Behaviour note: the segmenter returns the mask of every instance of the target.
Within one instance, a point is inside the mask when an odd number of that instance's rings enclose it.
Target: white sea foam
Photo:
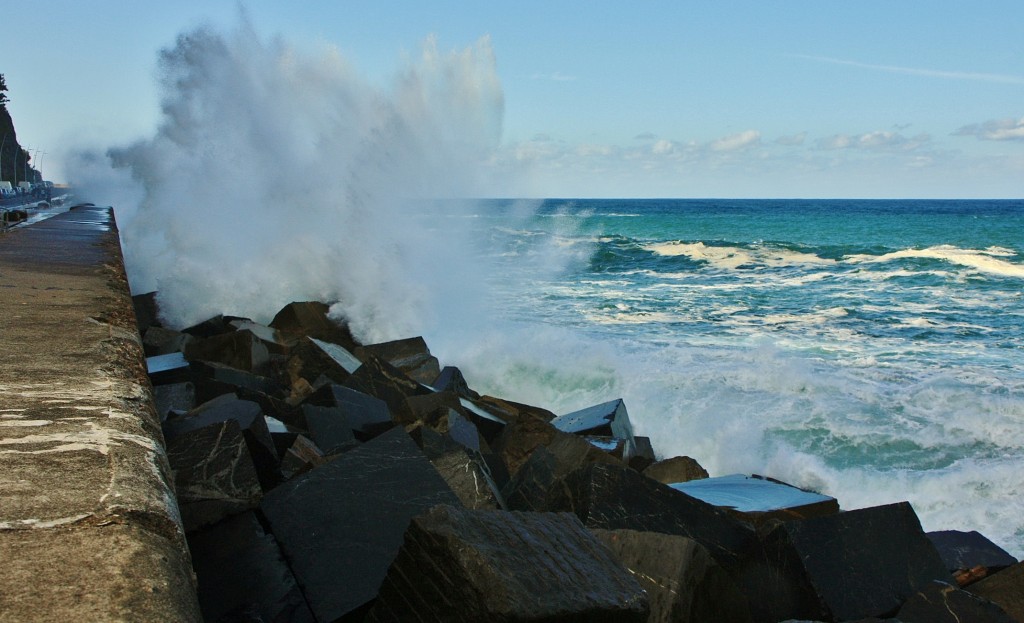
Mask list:
[[[978,272],[1007,277],[1024,278],[1024,266],[996,258],[1015,255],[1011,250],[995,247],[984,250],[964,249],[949,245],[938,245],[922,249],[906,249],[881,255],[854,255],[844,258],[845,262],[860,264],[884,263],[896,260],[919,258],[940,260],[974,269]]]
[[[735,269],[741,267],[770,267],[774,268],[796,266],[830,266],[836,264],[835,260],[820,257],[811,253],[804,253],[781,248],[759,245],[749,249],[727,246],[710,246],[698,241],[692,243],[674,241],[646,244],[643,248],[657,255],[669,257],[685,256],[695,261],[704,261],[719,269]]]

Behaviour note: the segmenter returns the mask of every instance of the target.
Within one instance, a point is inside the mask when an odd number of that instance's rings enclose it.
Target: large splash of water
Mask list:
[[[226,35],[205,27],[183,35],[160,55],[163,121],[153,137],[107,151],[107,157],[81,157],[72,180],[87,194],[118,203],[116,209],[133,292],[158,290],[162,310],[169,324],[183,326],[223,312],[265,319],[290,300],[315,299],[339,302],[333,311],[349,320],[354,331],[365,340],[395,339],[471,307],[480,274],[461,250],[470,248],[459,215],[466,202],[438,200],[480,195],[482,166],[500,140],[504,98],[487,37],[463,51],[442,52],[432,37],[386,89],[365,80],[333,47],[305,54],[279,40],[264,40],[246,23]]]

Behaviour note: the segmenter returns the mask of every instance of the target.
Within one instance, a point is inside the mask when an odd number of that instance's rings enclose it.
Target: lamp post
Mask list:
[[[7,135],[10,133],[6,131],[1,142],[0,140],[0,180],[4,179],[3,178],[3,169],[2,165],[3,159],[3,153],[6,141]]]

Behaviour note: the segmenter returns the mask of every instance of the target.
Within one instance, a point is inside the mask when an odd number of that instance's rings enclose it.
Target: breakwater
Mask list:
[[[560,416],[541,408],[475,392],[457,368],[442,367],[419,337],[374,345],[360,343],[317,302],[292,302],[266,326],[241,317],[219,316],[180,331],[160,326],[152,295],[130,299],[110,209],[84,206],[0,240],[3,332],[0,543],[7,573],[0,582],[0,620],[336,621],[471,620],[520,621],[776,621],[795,618],[837,621],[896,616],[902,621],[934,621],[954,612],[961,620],[1011,621],[1020,614],[1021,565],[976,533],[924,533],[911,505],[902,503],[838,512],[841,501],[758,476],[711,478],[692,458],[656,456],[650,440],[634,434],[625,403],[616,399]]]
[[[4,570],[0,577],[0,621],[198,621],[193,579],[159,427],[153,408],[121,255],[116,224],[110,208],[84,206],[0,235],[0,556]]]

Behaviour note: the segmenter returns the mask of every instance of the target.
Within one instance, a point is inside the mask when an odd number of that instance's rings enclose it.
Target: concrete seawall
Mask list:
[[[113,214],[109,208],[82,207],[0,236],[0,621],[200,621],[193,575],[147,376]]]

